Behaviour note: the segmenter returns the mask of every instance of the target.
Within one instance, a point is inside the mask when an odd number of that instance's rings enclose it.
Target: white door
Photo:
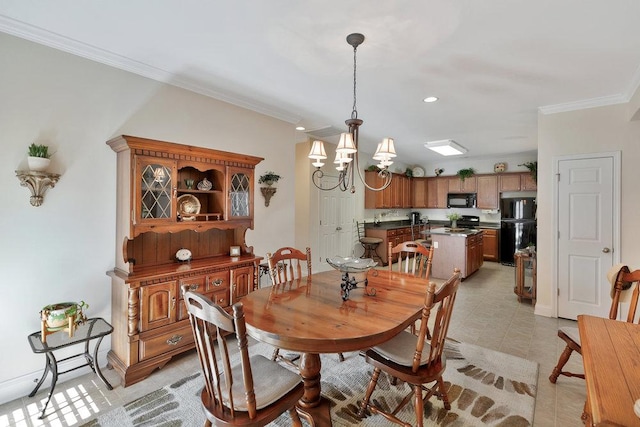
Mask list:
[[[560,159],[557,164],[558,180],[557,184],[558,228],[558,317],[576,319],[578,314],[589,314],[604,317],[608,316],[611,301],[609,296],[610,286],[606,277],[607,272],[617,259],[618,241],[618,190],[619,180],[615,178],[619,171],[619,153],[607,153],[599,155],[577,157]]]
[[[320,213],[320,221],[319,258],[314,255],[314,261],[319,260],[320,264],[319,263],[317,271],[332,269],[326,262],[326,259],[334,256],[351,256],[353,251],[353,232],[355,208],[355,196],[348,191],[343,192],[338,189],[330,191],[319,191],[320,199],[319,203]],[[322,183],[323,188],[330,188],[334,186],[337,181],[336,177],[328,177],[324,175]]]

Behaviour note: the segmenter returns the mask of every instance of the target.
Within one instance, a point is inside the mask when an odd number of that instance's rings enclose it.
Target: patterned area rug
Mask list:
[[[447,368],[444,377],[452,407],[450,411],[445,411],[442,402],[433,397],[425,405],[424,417],[426,425],[461,426],[529,426],[533,424],[538,367],[537,363],[469,344],[452,342],[447,346]],[[107,413],[88,423],[86,427],[156,426],[203,426],[204,416],[200,407],[199,394],[203,384],[199,373],[190,376]],[[372,369],[358,353],[345,353],[345,362],[339,362],[336,355],[322,355],[322,394],[331,400],[333,426],[378,426],[391,424],[377,414],[360,420],[356,415],[359,401],[364,395]],[[372,397],[381,406],[394,407],[410,390],[403,382],[393,386],[385,375],[381,375],[378,385]],[[413,406],[409,404],[399,413],[398,417],[411,423],[414,418]],[[251,350],[270,357],[272,348],[261,343],[251,346]],[[286,413],[269,426],[291,426],[291,421]]]

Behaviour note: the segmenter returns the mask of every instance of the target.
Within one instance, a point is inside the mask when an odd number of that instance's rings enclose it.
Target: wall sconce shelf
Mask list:
[[[271,197],[276,194],[276,188],[270,187],[261,187],[261,192],[265,199],[265,206],[268,207],[270,202]]]
[[[31,191],[30,204],[36,207],[40,206],[44,200],[44,195],[49,188],[53,188],[60,178],[60,175],[46,172],[16,170],[16,175],[20,181],[20,185],[27,188]]]

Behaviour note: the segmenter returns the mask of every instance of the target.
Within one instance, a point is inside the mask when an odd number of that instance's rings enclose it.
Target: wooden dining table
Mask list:
[[[255,339],[279,348],[301,353],[299,371],[304,383],[304,394],[298,403],[298,410],[312,418],[316,426],[331,426],[331,421],[328,400],[321,395],[321,353],[336,353],[362,350],[385,342],[411,325],[419,316],[424,303],[427,282],[423,279],[384,270],[371,270],[366,274],[368,282],[366,291],[363,284],[350,291],[348,300],[343,300],[340,289],[341,275],[339,271],[327,271],[252,292],[242,299],[248,334]]]
[[[623,426],[627,427],[640,426],[640,418],[634,414],[634,402],[640,398],[640,325],[632,323],[585,315],[578,315],[578,321],[587,392],[583,422],[589,426]]]

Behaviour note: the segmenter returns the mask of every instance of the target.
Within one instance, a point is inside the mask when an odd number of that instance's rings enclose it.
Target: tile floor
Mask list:
[[[493,263],[486,263],[476,274],[462,282],[458,295],[449,334],[453,338],[539,362],[538,389],[534,425],[544,427],[582,425],[580,418],[586,395],[584,381],[576,378],[560,377],[556,386],[550,383],[547,378],[564,347],[556,335],[558,326],[576,323],[571,321],[535,316],[529,302],[518,303],[513,291],[514,268]],[[116,385],[120,382],[114,372],[104,368],[104,374],[115,387],[112,391],[108,390],[94,374],[90,373],[58,384],[44,420],[39,420],[40,409],[48,392],[47,379],[41,391],[33,398],[21,397],[0,406],[0,426],[77,426],[110,409],[121,405],[183,377],[197,369],[197,356],[191,352],[174,360],[144,381],[126,388]],[[581,372],[581,358],[574,355],[567,366]]]

